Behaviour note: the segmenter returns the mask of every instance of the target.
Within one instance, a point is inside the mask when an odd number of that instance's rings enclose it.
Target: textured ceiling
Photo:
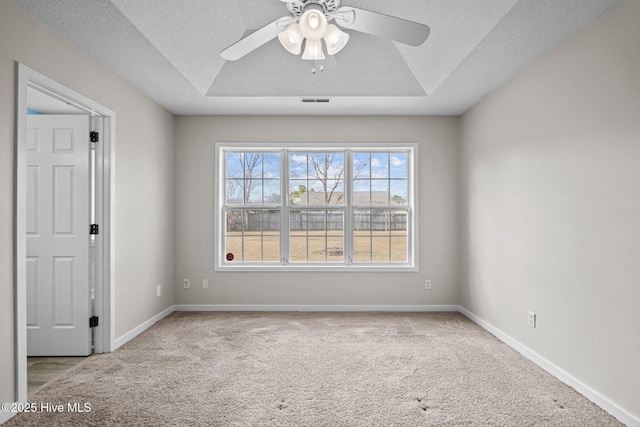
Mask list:
[[[351,30],[348,46],[337,55],[324,73],[310,74],[312,63],[289,54],[274,40],[237,61],[224,61],[218,53],[245,35],[287,14],[286,5],[279,0],[14,0],[28,11],[175,114],[378,114],[455,115],[463,113],[480,99],[614,4],[618,0],[408,0],[392,2],[380,0],[343,0],[343,5],[359,7],[427,24],[431,29],[430,37],[422,46],[412,47]],[[329,104],[301,104],[299,97],[331,97]]]

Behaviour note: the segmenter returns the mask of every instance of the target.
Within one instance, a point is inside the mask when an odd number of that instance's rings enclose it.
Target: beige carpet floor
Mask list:
[[[579,426],[621,426],[617,420],[458,313],[174,313],[111,354],[92,356],[59,379],[29,398],[36,403],[48,402],[65,406],[63,413],[22,413],[8,422],[6,426],[108,426],[112,425],[179,426]],[[91,412],[69,413],[66,407],[70,403],[91,404]]]

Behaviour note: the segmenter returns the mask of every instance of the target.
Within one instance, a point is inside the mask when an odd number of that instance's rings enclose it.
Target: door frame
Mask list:
[[[27,338],[26,257],[27,240],[26,229],[27,199],[26,195],[27,167],[26,133],[27,127],[27,89],[31,87],[60,100],[74,106],[92,117],[90,128],[100,132],[100,140],[96,147],[96,190],[95,194],[96,210],[96,220],[100,227],[100,232],[96,240],[96,275],[94,309],[94,315],[99,316],[99,325],[94,332],[94,353],[105,353],[115,350],[115,229],[114,225],[115,213],[115,129],[116,117],[115,112],[30,68],[17,62],[16,66],[17,82],[16,111],[16,141],[15,216],[14,247],[15,253],[14,277],[15,287],[15,383],[17,402],[27,402]]]

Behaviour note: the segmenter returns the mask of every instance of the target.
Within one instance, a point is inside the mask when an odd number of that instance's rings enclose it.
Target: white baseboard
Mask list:
[[[458,311],[477,324],[520,353],[525,357],[564,383],[572,387],[577,391],[623,423],[630,427],[640,427],[640,418],[636,417],[607,398],[548,360],[519,342],[500,330],[463,307],[458,306]]]
[[[257,312],[277,311],[280,312],[454,312],[458,311],[458,306],[454,305],[245,305],[241,304],[237,305],[233,304],[201,305],[182,304],[182,305],[174,305],[175,311],[214,311],[227,312],[231,311],[248,312],[252,311]]]
[[[6,422],[15,416],[18,413],[10,412],[4,412],[0,410],[0,425]]]
[[[149,328],[154,324],[161,320],[173,312],[175,306],[171,306],[134,328],[115,340],[115,350],[143,332]]]

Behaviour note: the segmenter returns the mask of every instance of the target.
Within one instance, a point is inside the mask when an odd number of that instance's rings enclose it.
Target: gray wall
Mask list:
[[[174,252],[175,173],[174,162],[174,119],[172,115],[69,43],[10,1],[0,1],[0,320],[0,401],[14,401],[14,279],[13,262],[14,190],[15,67],[16,60],[115,111],[117,115],[116,192],[117,207],[115,220],[117,251],[115,262],[116,274],[116,338],[173,304]],[[165,294],[160,298],[156,298],[156,284],[163,284]]]
[[[461,135],[463,143],[462,204],[466,269],[461,290],[462,305],[630,412],[640,417],[640,341],[638,333],[640,322],[640,97],[640,2],[624,0],[462,116]],[[528,310],[538,313],[538,329],[527,327]]]
[[[456,304],[458,291],[457,176],[458,118],[375,117],[177,117],[177,144],[176,283],[176,304],[207,304],[392,305]],[[419,143],[420,272],[416,273],[262,273],[214,272],[213,248],[214,244],[214,145],[215,141],[401,141],[414,141]],[[427,292],[423,285],[426,278],[433,279],[433,289]],[[192,286],[187,290],[182,287],[183,278],[191,278]],[[211,282],[208,290],[201,290],[201,282],[205,277]]]

